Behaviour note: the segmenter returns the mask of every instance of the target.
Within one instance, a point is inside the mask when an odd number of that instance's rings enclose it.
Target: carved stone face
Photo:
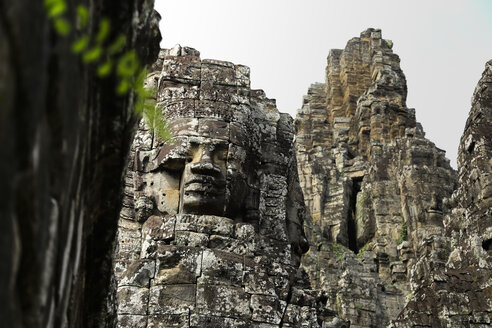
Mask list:
[[[227,164],[228,142],[214,140],[214,142],[205,139],[201,142],[190,142],[188,153],[181,180],[180,197],[180,207],[179,211],[183,213],[217,215],[223,215],[226,204],[226,184]]]
[[[153,182],[157,188],[154,197],[159,210],[163,213],[174,214],[179,213],[222,216],[242,221],[246,221],[253,217],[258,205],[257,199],[258,193],[251,189],[248,182],[255,182],[255,171],[254,156],[251,150],[243,145],[239,145],[229,139],[229,123],[218,119],[211,119],[182,118],[173,120],[169,123],[180,133],[173,143],[162,145],[155,160],[157,169],[146,185],[150,186]],[[237,131],[234,135],[241,140],[247,141],[248,136]]]

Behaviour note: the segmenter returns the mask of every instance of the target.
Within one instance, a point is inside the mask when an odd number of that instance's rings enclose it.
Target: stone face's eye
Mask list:
[[[221,161],[226,161],[227,159],[227,150],[223,149],[222,149],[218,151],[217,152],[216,158]]]

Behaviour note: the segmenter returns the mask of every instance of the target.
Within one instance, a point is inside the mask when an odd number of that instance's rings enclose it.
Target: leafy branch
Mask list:
[[[134,110],[138,115],[142,115],[152,131],[165,141],[170,141],[172,137],[165,121],[156,109],[155,89],[145,90],[144,81],[147,75],[147,69],[141,64],[135,49],[131,49],[126,52],[122,51],[127,47],[127,39],[124,34],[120,34],[110,43],[108,39],[111,33],[111,21],[107,18],[102,18],[94,38],[91,38],[88,29],[90,25],[90,16],[89,9],[83,5],[78,5],[75,10],[77,23],[73,25],[67,18],[68,6],[65,0],[44,0],[44,4],[47,15],[51,22],[53,27],[57,34],[63,37],[68,37],[74,28],[83,33],[71,44],[71,50],[74,54],[79,55],[83,63],[97,66],[96,73],[100,78],[105,78],[114,73],[117,79],[116,93],[121,96],[128,95],[133,91],[136,97]]]

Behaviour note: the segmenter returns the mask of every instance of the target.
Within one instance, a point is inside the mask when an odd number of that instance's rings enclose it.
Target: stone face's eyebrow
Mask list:
[[[190,138],[189,141],[190,145],[205,145],[203,144],[212,145],[223,146],[227,146],[231,143],[227,140],[219,139],[204,138],[194,137],[192,138]]]

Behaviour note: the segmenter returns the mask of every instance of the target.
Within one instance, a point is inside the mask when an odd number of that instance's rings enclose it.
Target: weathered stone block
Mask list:
[[[196,216],[198,215],[191,215],[181,214],[176,217],[176,231],[187,231],[203,233],[208,235],[215,234],[227,237],[232,236],[234,229],[233,220],[227,218],[214,216],[204,215]]]
[[[245,270],[243,276],[243,284],[247,293],[253,294],[260,293],[268,295],[275,296],[276,294],[274,282],[268,274],[268,268],[260,264],[256,264],[251,260],[246,260]]]
[[[165,101],[157,104],[157,109],[161,110],[163,114],[170,119],[173,118],[193,118],[195,114],[195,104],[196,100],[190,99],[185,99],[187,100]]]
[[[147,328],[174,328],[174,327],[178,328],[189,327],[189,311],[188,313],[178,314],[172,314],[172,313],[156,315],[152,315],[148,316],[148,323]]]
[[[216,139],[229,140],[229,123],[215,119],[209,119],[203,118],[199,119],[199,123],[198,132],[200,136]]]
[[[175,244],[181,246],[199,247],[202,246],[204,247],[208,245],[209,240],[209,236],[207,235],[208,234],[185,231],[176,231],[175,236]]]
[[[198,86],[189,85],[189,84],[163,80],[160,84],[159,87],[157,102],[170,101],[182,100],[189,99],[194,99],[192,100],[198,99],[199,93],[200,90]]]
[[[250,296],[244,292],[244,290],[240,287],[221,285],[210,285],[205,284],[197,286],[197,292],[196,305],[198,309],[213,311],[228,316],[236,316],[242,318],[250,317],[251,313],[249,306],[250,302]]]
[[[278,324],[280,323],[283,311],[278,297],[273,296],[259,295],[252,295],[251,298],[252,318],[253,321],[270,323],[273,324]]]
[[[250,327],[250,322],[240,319],[224,317],[219,316],[215,316],[209,313],[210,314],[192,314],[190,320],[190,327],[195,328],[245,328]]]
[[[250,86],[250,68],[246,66],[242,65],[236,65],[235,67],[235,71],[236,85],[241,87],[245,87],[249,88]]]
[[[155,285],[164,284],[168,285],[183,284],[188,284],[196,283],[196,279],[201,273],[202,252],[199,248],[178,246],[162,246],[158,248],[156,266],[156,274],[153,283]]]
[[[198,280],[198,284],[222,285],[241,286],[242,282],[243,268],[243,256],[238,255],[228,252],[217,250],[206,250],[203,251],[202,260],[202,274]]]
[[[253,250],[248,243],[231,238],[217,235],[211,235],[210,237],[208,246],[209,248],[232,253],[239,255],[246,255],[253,256]]]
[[[223,65],[222,64],[217,65],[217,61],[213,63],[206,60],[202,61],[201,81],[213,81],[214,84],[235,86],[236,84],[234,65]]]
[[[153,279],[155,274],[155,262],[148,260],[134,260],[132,261],[116,261],[114,267],[115,277],[118,282],[118,286],[127,286],[146,287],[146,288],[150,287],[150,279]]]
[[[221,119],[227,122],[230,122],[232,116],[232,112],[229,104],[224,102],[203,100],[197,100],[194,105],[195,111],[194,115],[198,118],[214,118]]]
[[[119,287],[117,292],[118,312],[120,314],[146,315],[147,311],[147,306],[149,299],[149,289],[131,286],[122,286],[124,287]]]
[[[200,81],[201,75],[201,69],[200,58],[195,56],[167,56],[163,62],[163,68],[162,72],[161,77],[166,80],[187,80]]]
[[[157,216],[150,216],[145,222],[142,227],[142,238],[150,240],[156,240],[169,241],[174,239],[175,218],[170,216],[165,217]]]
[[[169,122],[168,121],[168,126],[170,133],[174,136],[198,136],[198,119],[194,118],[188,118],[177,118]]]
[[[124,315],[120,314],[117,318],[117,322],[116,327],[119,328],[146,328],[147,326],[147,316],[143,315]]]
[[[177,315],[182,314],[186,314],[195,308],[196,296],[196,285],[192,284],[179,284],[177,285],[158,285],[150,288],[149,313],[152,314],[172,314]]]
[[[138,228],[137,230],[120,227],[118,231],[117,240],[117,251],[116,249],[117,258],[133,259],[137,259],[140,257],[141,245],[141,232]]]

